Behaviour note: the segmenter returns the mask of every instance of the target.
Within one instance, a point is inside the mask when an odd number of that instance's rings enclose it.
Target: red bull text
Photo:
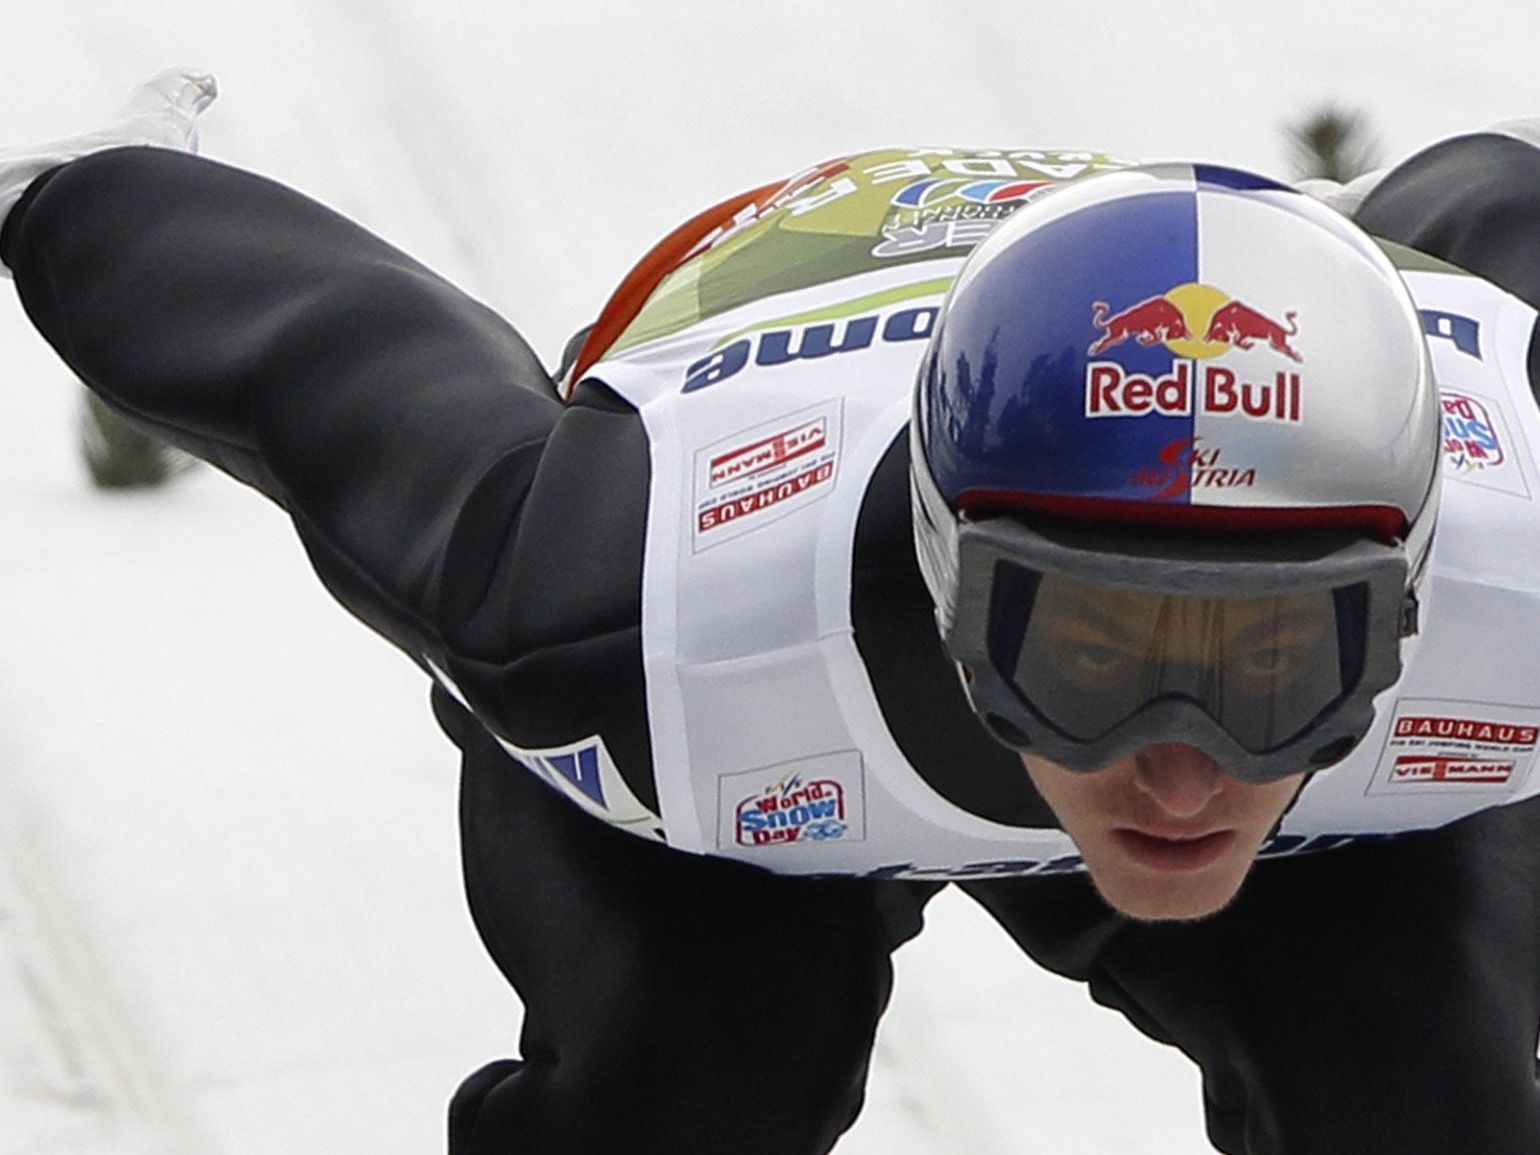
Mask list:
[[[1242,381],[1232,369],[1216,365],[1203,365],[1185,359],[1175,361],[1171,374],[1155,377],[1129,372],[1116,362],[1095,360],[1086,366],[1084,416],[1089,417],[1141,417],[1153,414],[1171,417],[1215,415],[1237,415],[1265,421],[1297,424],[1302,420],[1301,378],[1297,372],[1277,371],[1272,381],[1254,382]]]

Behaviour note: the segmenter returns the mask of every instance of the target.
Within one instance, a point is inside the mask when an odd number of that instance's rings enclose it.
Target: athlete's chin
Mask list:
[[[1098,865],[1088,861],[1087,866],[1093,884],[1104,901],[1116,911],[1140,922],[1175,922],[1204,920],[1218,914],[1232,903],[1242,888],[1249,865],[1186,875],[1157,874],[1113,865]]]

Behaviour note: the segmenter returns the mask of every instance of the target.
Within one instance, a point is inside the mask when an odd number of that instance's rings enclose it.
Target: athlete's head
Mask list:
[[[1266,178],[1205,166],[1151,166],[1087,179],[1025,206],[968,259],[940,315],[920,375],[911,455],[917,549],[943,636],[983,725],[1021,755],[1032,778],[1084,855],[1093,879],[1111,903],[1140,917],[1201,917],[1227,902],[1307,774],[1342,760],[1362,738],[1374,716],[1373,698],[1399,677],[1401,640],[1416,629],[1417,595],[1437,507],[1439,410],[1416,309],[1397,273],[1372,240],[1326,207]]]

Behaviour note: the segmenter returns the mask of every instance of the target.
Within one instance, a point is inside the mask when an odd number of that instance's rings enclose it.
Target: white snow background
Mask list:
[[[459,891],[452,747],[436,733],[416,669],[328,602],[276,510],[207,469],[149,496],[104,496],[89,489],[74,451],[77,400],[68,375],[9,303],[0,321],[0,1155],[390,1155],[443,1150],[443,1104],[467,1071],[514,1050],[519,1007],[479,948]],[[549,360],[648,244],[703,206],[832,154],[895,143],[1094,146],[1125,156],[1221,160],[1288,175],[1281,125],[1330,97],[1368,113],[1390,158],[1451,133],[1538,111],[1532,0],[1479,3],[1199,0],[1043,5],[995,0],[773,0],[730,6],[695,0],[537,5],[479,0],[137,0],[5,0],[0,143],[43,140],[104,123],[135,82],[167,64],[189,62],[218,73],[224,95],[203,122],[204,153],[287,181],[364,223],[502,311]],[[1189,1155],[1204,1151],[1196,1070],[1025,960],[965,899],[934,902],[928,932],[897,955],[898,989],[879,1041],[867,1109],[838,1155],[1041,1152],[1057,1155]]]

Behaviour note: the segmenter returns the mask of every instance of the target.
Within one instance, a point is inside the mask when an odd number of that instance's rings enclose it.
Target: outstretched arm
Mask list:
[[[1532,305],[1540,307],[1540,128],[1535,121],[1511,123],[1437,143],[1391,170],[1373,188],[1353,215],[1358,224],[1374,235],[1386,237],[1451,262],[1497,284]]]
[[[552,503],[526,501],[541,475],[570,482],[586,457],[589,483],[601,484],[607,444],[634,440],[634,419],[591,406],[562,408],[536,358],[513,330],[489,311],[379,239],[314,202],[269,180],[165,149],[124,147],[69,162],[34,181],[6,220],[0,246],[30,317],[72,368],[110,403],[265,492],[289,511],[323,580],[350,609],[411,653],[441,659],[445,612],[472,631],[485,616],[477,602],[496,585],[500,600],[538,581]],[[525,648],[505,620],[473,646],[495,663]],[[577,634],[607,627],[601,623],[567,623]],[[444,583],[451,552],[458,558],[451,590]],[[543,452],[560,422],[555,453]]]

